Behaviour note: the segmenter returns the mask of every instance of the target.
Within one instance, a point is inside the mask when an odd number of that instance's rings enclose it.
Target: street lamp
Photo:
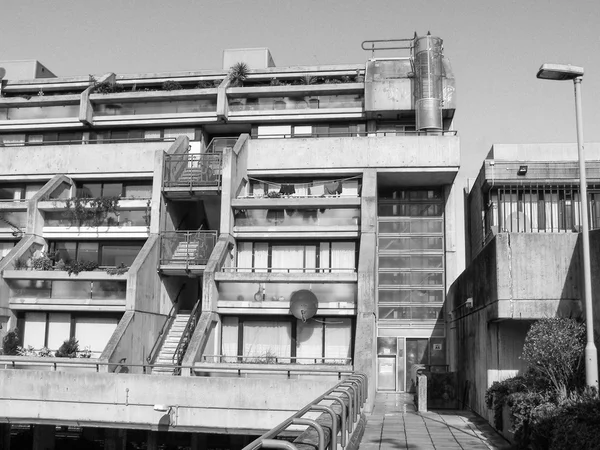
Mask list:
[[[598,364],[597,353],[594,341],[593,312],[590,259],[587,187],[583,139],[581,95],[581,84],[584,72],[582,67],[560,64],[543,64],[537,74],[537,78],[562,81],[567,80],[573,80],[574,84],[575,98],[576,120],[579,167],[580,200],[581,206],[583,263],[584,279],[585,313],[587,340],[585,351],[586,377],[586,385],[598,387]]]

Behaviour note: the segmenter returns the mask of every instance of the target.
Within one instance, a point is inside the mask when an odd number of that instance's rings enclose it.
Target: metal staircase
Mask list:
[[[154,363],[158,365],[170,366],[174,366],[174,356],[190,318],[190,311],[180,311],[176,316],[161,347],[158,355]],[[152,374],[161,375],[174,375],[175,369],[171,367],[156,367],[152,369]]]
[[[183,263],[181,264],[186,264],[196,259],[198,253],[199,243],[198,241],[183,241],[179,242],[171,258],[171,263],[176,264]]]

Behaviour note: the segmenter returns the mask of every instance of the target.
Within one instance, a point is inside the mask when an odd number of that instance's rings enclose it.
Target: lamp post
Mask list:
[[[598,387],[598,361],[596,348],[594,342],[593,313],[590,258],[587,187],[583,138],[581,96],[581,84],[585,70],[581,67],[562,64],[543,64],[537,74],[537,78],[562,81],[567,80],[573,80],[574,84],[578,154],[579,167],[580,201],[581,206],[583,265],[585,306],[585,316],[587,339],[585,350],[586,378],[586,385]]]

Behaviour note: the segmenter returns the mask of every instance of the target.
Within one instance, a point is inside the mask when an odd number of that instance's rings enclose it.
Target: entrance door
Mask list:
[[[395,356],[378,356],[378,390],[392,391],[396,391],[396,360]]]
[[[415,380],[413,380],[413,366],[419,364],[429,364],[429,354],[428,350],[429,344],[429,340],[425,338],[416,339],[406,338],[406,367],[407,391],[411,392],[415,392]]]

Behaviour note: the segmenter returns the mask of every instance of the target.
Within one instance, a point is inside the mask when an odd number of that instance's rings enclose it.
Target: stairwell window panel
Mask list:
[[[245,321],[243,329],[243,340],[244,350],[243,355],[252,358],[261,363],[276,363],[275,358],[289,358],[291,350],[291,322],[265,321]]]

